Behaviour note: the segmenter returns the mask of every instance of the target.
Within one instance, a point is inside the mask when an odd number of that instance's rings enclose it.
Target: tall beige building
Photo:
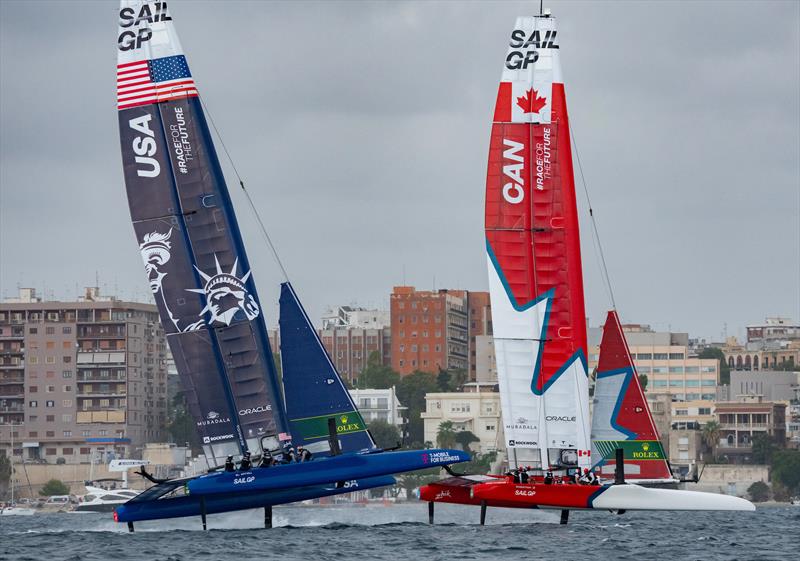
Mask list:
[[[86,296],[76,302],[42,301],[32,289],[21,289],[19,297],[0,303],[0,425],[14,424],[15,455],[27,461],[79,463],[88,462],[91,458],[136,457],[147,442],[161,442],[166,439],[167,393],[166,342],[155,305],[123,301],[99,296],[98,289],[87,289]],[[3,425],[0,429],[0,453],[9,453],[12,428]]]

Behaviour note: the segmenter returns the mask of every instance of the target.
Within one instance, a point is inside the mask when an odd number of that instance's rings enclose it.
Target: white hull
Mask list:
[[[694,511],[756,511],[755,505],[744,499],[727,495],[692,491],[648,488],[633,484],[611,486],[592,502],[593,509],[623,510],[671,510]]]
[[[8,507],[0,510],[0,516],[10,516],[14,515],[19,516],[30,516],[35,514],[34,509],[18,507]]]

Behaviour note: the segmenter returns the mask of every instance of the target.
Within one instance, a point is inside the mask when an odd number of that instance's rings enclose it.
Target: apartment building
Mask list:
[[[87,289],[86,295],[75,302],[45,301],[37,297],[34,289],[21,289],[19,297],[0,303],[0,424],[14,424],[15,455],[27,461],[77,463],[88,462],[90,458],[130,457],[139,454],[145,443],[166,440],[167,392],[166,342],[155,305],[121,301],[110,297],[100,297],[98,289]],[[0,426],[0,453],[9,453],[12,428]]]
[[[442,369],[462,369],[468,372],[469,344],[469,301],[467,291],[459,290],[418,291],[412,286],[394,286],[390,299],[391,335],[391,366],[403,376],[418,370],[435,373]]]
[[[374,421],[383,421],[387,423],[392,424],[402,429],[403,425],[407,422],[405,415],[406,407],[402,406],[397,397],[395,387],[385,389],[355,389],[349,390],[350,395],[362,416],[367,423]]]
[[[322,318],[323,328],[318,332],[323,344],[341,376],[353,385],[367,364],[371,354],[377,352],[383,364],[390,365],[391,335],[388,311],[372,310],[349,306],[342,306]]]
[[[784,445],[786,438],[786,404],[762,400],[760,396],[748,396],[735,401],[717,403],[716,410],[720,431],[720,439],[717,449],[717,455],[727,456],[732,463],[746,463],[751,460],[753,440],[757,435],[763,434],[771,436],[780,446]]]

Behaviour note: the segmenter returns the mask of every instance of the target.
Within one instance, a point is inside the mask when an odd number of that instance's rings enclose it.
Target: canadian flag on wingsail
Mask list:
[[[552,83],[546,82],[532,84],[528,81],[517,81],[513,82],[500,82],[494,118],[495,122],[532,123],[541,124],[551,122],[551,104]]]

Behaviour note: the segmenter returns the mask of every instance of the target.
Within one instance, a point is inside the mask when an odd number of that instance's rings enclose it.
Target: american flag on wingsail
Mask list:
[[[117,85],[118,109],[123,109],[165,101],[172,99],[198,96],[198,94],[184,55],[177,55],[150,60],[145,60],[121,64],[117,68]]]

